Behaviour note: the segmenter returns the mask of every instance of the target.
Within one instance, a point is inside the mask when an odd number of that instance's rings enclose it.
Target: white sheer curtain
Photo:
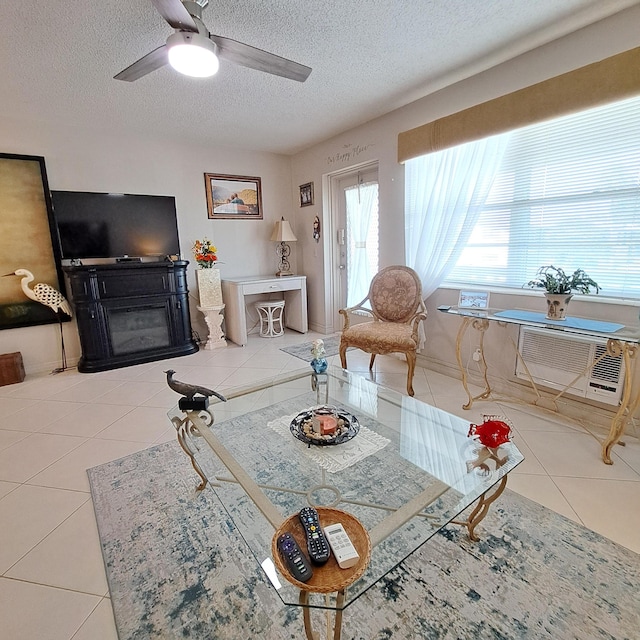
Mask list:
[[[349,244],[347,258],[347,306],[351,307],[362,301],[366,297],[372,277],[367,251],[367,240],[372,214],[377,211],[378,203],[378,183],[361,184],[345,189],[346,206]]]
[[[510,132],[420,157],[407,161],[405,165],[405,240],[407,265],[415,269],[421,278],[424,298],[431,296],[454,266],[474,227],[481,209],[488,195],[507,147]]]

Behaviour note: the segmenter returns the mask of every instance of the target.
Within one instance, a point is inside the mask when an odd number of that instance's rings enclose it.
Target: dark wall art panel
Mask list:
[[[58,322],[59,318],[52,309],[28,298],[22,290],[20,276],[8,275],[19,269],[26,269],[33,274],[35,280],[29,284],[31,288],[37,283],[48,284],[64,294],[64,281],[61,268],[58,243],[51,240],[55,235],[51,200],[43,157],[0,153],[0,329],[5,329]]]

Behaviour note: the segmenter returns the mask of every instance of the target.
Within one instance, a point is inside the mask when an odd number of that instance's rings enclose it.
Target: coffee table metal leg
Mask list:
[[[468,517],[466,521],[460,521],[452,520],[452,524],[457,524],[466,527],[470,539],[475,542],[481,540],[475,533],[475,529],[480,522],[485,518],[489,510],[491,504],[500,497],[506,487],[507,480],[507,476],[504,476],[493,492],[489,495],[489,491],[481,495],[476,506]]]
[[[312,628],[310,607],[308,606],[309,600],[309,593],[301,589],[300,594],[299,602],[303,607],[303,615],[305,631],[306,636],[307,640],[319,640],[318,634],[314,633]]]
[[[196,488],[196,492],[202,491],[206,486],[208,481],[205,475],[199,466],[194,456],[194,452],[191,444],[189,440],[200,435],[194,428],[193,422],[186,416],[184,419],[180,420],[176,418],[172,420],[177,433],[177,439],[181,447],[190,460],[193,468],[200,478],[201,481]],[[213,422],[212,416],[210,421]]]
[[[341,640],[341,631],[343,612],[343,608],[345,597],[345,589],[336,592],[336,607],[333,630],[333,636],[331,630],[329,612],[327,612],[327,625],[326,636],[327,640]],[[305,631],[307,640],[320,640],[319,634],[313,631],[311,616],[311,611],[309,606],[309,591],[300,590],[299,602],[303,607],[303,615]]]
[[[180,445],[183,450],[187,455],[190,459],[193,468],[198,475],[201,479],[201,481],[196,488],[196,492],[202,491],[206,486],[208,482],[206,477],[200,468],[193,454],[188,447],[187,443],[185,441],[185,435],[179,430],[177,434],[177,438]]]

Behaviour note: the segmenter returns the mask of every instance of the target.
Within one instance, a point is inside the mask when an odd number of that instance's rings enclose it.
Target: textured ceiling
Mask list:
[[[307,0],[213,0],[203,11],[203,21],[209,30],[310,66],[314,70],[304,84],[222,62],[218,75],[208,79],[190,79],[165,67],[133,83],[114,81],[113,76],[143,55],[163,44],[172,31],[148,0],[12,0],[4,0],[0,9],[0,114],[17,119],[167,137],[210,144],[291,154],[413,101],[451,83],[631,6],[638,0],[350,0],[311,2]]]

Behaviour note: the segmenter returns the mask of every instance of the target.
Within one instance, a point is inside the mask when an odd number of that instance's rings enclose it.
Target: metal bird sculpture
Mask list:
[[[198,395],[206,397],[215,396],[222,401],[226,403],[226,398],[217,392],[201,386],[185,383],[177,380],[173,378],[175,371],[173,370],[168,370],[164,372],[167,378],[167,383],[170,388],[179,394],[191,401],[194,400],[194,396]]]
[[[62,294],[56,289],[50,285],[45,283],[38,283],[34,285],[33,289],[30,289],[28,285],[34,280],[34,275],[29,271],[25,269],[17,269],[16,271],[5,275],[10,276],[10,275],[21,276],[21,287],[25,295],[29,298],[39,303],[49,307],[55,312],[61,311],[70,317],[73,316],[71,308],[68,302]]]
[[[15,271],[4,275],[7,276],[17,276],[22,277],[20,284],[25,295],[32,300],[50,308],[56,315],[59,324],[61,343],[62,360],[61,367],[56,369],[51,373],[59,373],[68,369],[67,365],[62,324],[61,312],[70,317],[73,316],[71,308],[67,300],[59,291],[49,284],[43,283],[38,283],[34,285],[33,289],[29,288],[28,284],[35,279],[33,274],[26,269],[18,269]]]

